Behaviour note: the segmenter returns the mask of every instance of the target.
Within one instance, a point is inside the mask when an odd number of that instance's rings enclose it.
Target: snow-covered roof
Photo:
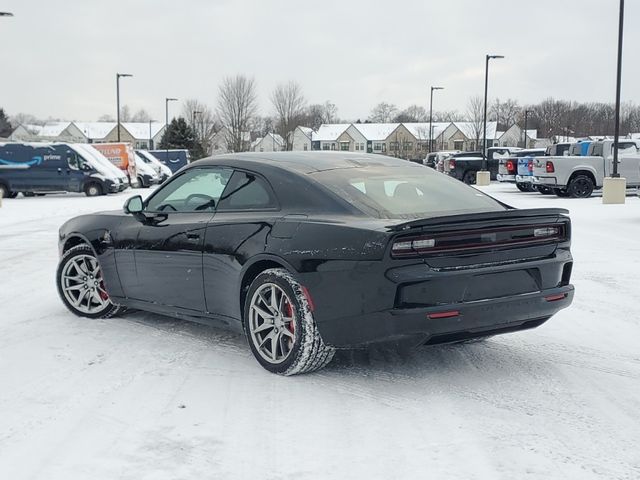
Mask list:
[[[429,140],[429,128],[430,124],[427,122],[420,123],[402,123],[407,129],[416,139],[425,140]],[[437,138],[452,122],[433,122],[432,126],[433,130],[433,139]]]
[[[251,143],[252,147],[256,146],[260,143],[264,141],[265,142],[274,142],[280,146],[284,146],[284,139],[278,134],[271,133],[267,133],[264,137],[260,138],[258,138]]]
[[[534,140],[538,138],[538,133],[537,129],[530,129],[532,130],[527,130],[527,134],[528,138],[533,139],[535,139]]]
[[[380,140],[386,140],[391,134],[401,123],[356,123],[352,125],[369,141]]]
[[[317,132],[313,133],[313,141],[334,141],[352,124],[322,124]]]
[[[154,138],[164,127],[164,123],[158,122],[151,122],[151,128],[149,122],[121,122],[121,127],[125,129],[136,139],[149,139],[151,134],[151,138]]]
[[[30,133],[31,133],[35,135],[40,135],[43,129],[43,125],[29,124],[20,125]]]
[[[453,122],[456,127],[469,139],[475,139],[476,125],[474,122]],[[497,122],[487,122],[486,139],[495,139],[497,131]],[[479,135],[482,136],[482,130]]]
[[[49,137],[57,137],[72,123],[67,121],[63,121],[61,122],[48,122],[43,126],[39,130],[38,136]]]
[[[117,126],[117,122],[74,122],[77,128],[89,139],[103,139]]]
[[[310,137],[314,132],[312,128],[303,126],[298,126],[298,127],[306,136]]]

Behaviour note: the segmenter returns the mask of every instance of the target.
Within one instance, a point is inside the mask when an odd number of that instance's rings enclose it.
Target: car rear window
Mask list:
[[[455,214],[506,210],[504,206],[492,198],[475,189],[445,175],[419,165],[395,167],[370,166],[358,168],[339,169],[310,173],[312,178],[364,213],[377,218],[402,219],[412,219]]]

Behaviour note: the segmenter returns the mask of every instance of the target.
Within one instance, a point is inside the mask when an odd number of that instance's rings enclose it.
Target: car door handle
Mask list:
[[[187,239],[192,240],[198,240],[200,239],[200,235],[195,233],[187,233],[186,235]]]

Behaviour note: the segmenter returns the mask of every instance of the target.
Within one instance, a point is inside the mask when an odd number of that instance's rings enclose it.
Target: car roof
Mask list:
[[[372,166],[384,166],[393,167],[407,165],[411,162],[377,154],[371,154],[347,152],[306,151],[308,152],[249,152],[218,155],[202,159],[192,163],[191,166],[213,166],[222,165],[231,167],[255,169],[259,171],[271,168],[289,171],[299,174],[309,174],[321,171]]]

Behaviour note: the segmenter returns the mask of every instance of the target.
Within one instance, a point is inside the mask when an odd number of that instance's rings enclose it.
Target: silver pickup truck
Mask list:
[[[570,196],[576,198],[585,198],[590,197],[594,189],[602,187],[604,178],[611,175],[613,162],[613,139],[591,143],[587,156],[545,156],[535,158],[533,164],[533,184],[552,188],[558,196]],[[627,186],[634,187],[640,186],[640,140],[625,140],[619,140],[619,161],[618,170],[621,176],[626,178]]]

